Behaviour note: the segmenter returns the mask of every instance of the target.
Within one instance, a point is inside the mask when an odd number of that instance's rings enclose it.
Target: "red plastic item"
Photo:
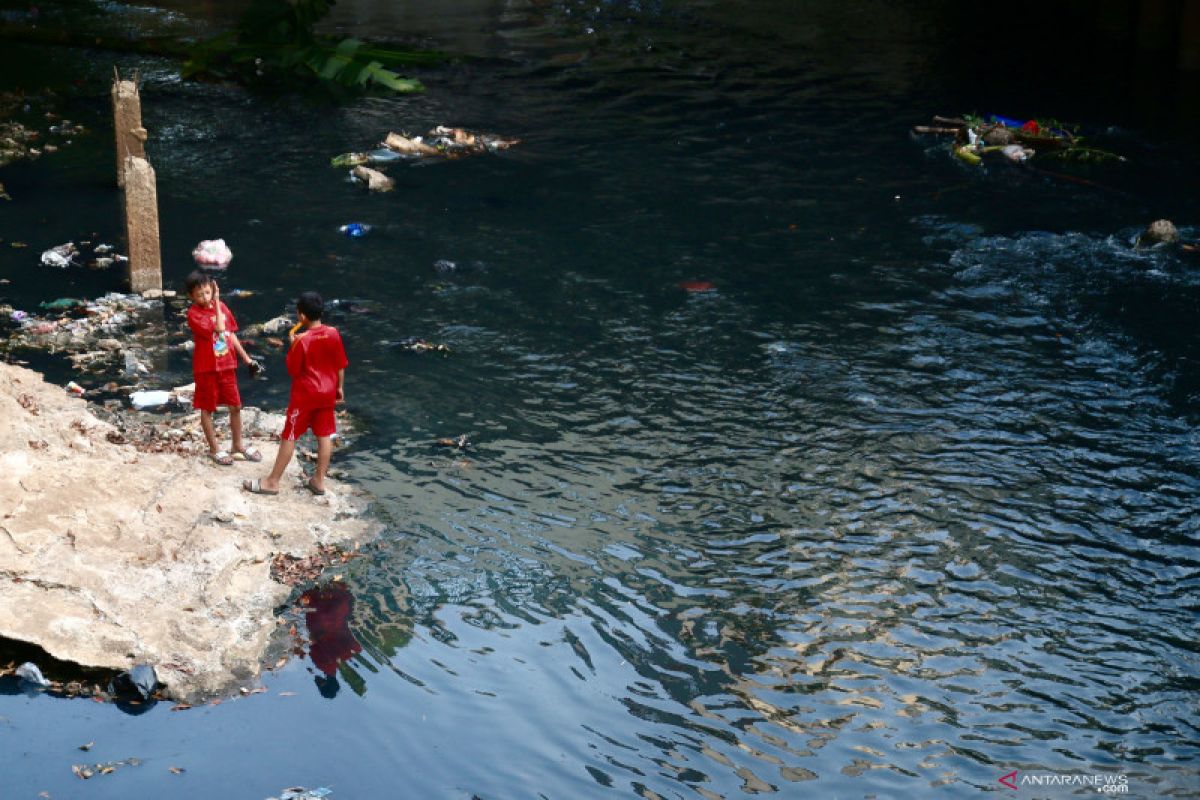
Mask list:
[[[1040,127],[1035,119],[1026,121],[1021,127],[1020,129],[1036,135],[1040,133]]]

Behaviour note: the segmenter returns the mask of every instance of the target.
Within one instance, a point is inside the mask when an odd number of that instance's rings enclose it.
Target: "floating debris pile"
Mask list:
[[[391,191],[394,187],[394,180],[373,167],[384,166],[400,161],[413,161],[434,158],[452,159],[504,150],[519,144],[519,139],[469,131],[463,128],[438,125],[423,135],[389,132],[381,144],[372,150],[344,153],[331,158],[331,166],[338,168],[352,167],[351,178],[366,185],[371,191]]]
[[[1054,120],[1035,119],[1019,120],[998,115],[984,117],[965,115],[959,117],[933,116],[931,125],[913,126],[913,134],[947,136],[952,137],[951,151],[956,158],[972,165],[981,165],[986,157],[996,156],[1014,163],[1023,163],[1035,158],[1052,158],[1082,162],[1125,161],[1123,156],[1089,145],[1079,133],[1079,127]]]

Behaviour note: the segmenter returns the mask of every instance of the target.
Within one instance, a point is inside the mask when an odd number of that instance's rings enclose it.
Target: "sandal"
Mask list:
[[[310,479],[305,482],[306,487],[313,495],[320,496],[325,494],[325,489],[318,489],[313,483],[311,479]]]
[[[279,495],[279,490],[270,490],[262,488],[260,479],[254,479],[252,480],[244,480],[242,484],[242,489],[253,494],[270,495]]]
[[[260,452],[253,448],[249,448],[234,452],[232,456],[234,460],[257,463],[262,461],[262,456]]]
[[[227,451],[224,450],[220,450],[214,453],[210,453],[209,456],[216,464],[224,466],[229,466],[233,464],[233,459]]]

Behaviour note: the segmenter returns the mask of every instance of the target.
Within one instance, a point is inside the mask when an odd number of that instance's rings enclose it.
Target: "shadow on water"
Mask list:
[[[993,786],[1007,771],[1127,775],[1133,796],[1188,796],[1196,784],[1194,601],[1197,488],[1196,260],[1180,253],[1134,251],[1128,243],[1151,217],[1171,216],[1196,238],[1198,160],[1182,105],[1123,103],[1143,90],[1130,79],[1112,84],[1115,101],[1072,90],[1094,30],[1044,24],[1027,30],[1065,66],[1050,76],[1045,60],[981,59],[1015,34],[1011,20],[981,28],[949,4],[825,3],[821,5],[630,2],[458,3],[435,15],[412,4],[339,3],[331,26],[350,34],[394,32],[496,58],[422,72],[426,96],[365,99],[340,107],[176,81],[171,64],[140,60],[150,154],[158,170],[167,281],[180,283],[196,240],[222,235],[236,253],[225,283],[256,293],[230,304],[244,321],[282,314],[302,286],[347,302],[330,312],[349,347],[348,404],[364,428],[335,463],[377,497],[389,532],[309,605],[309,654],[267,678],[269,693],[181,714],[151,713],[132,724],[91,708],[5,698],[0,716],[30,742],[17,761],[16,792],[66,787],[70,742],[110,738],[127,754],[188,767],[188,791],[263,798],[294,783],[333,786],[339,796],[599,796],[606,787],[647,797],[734,796],[750,793],[953,797]],[[106,63],[55,52],[45,66],[84,80],[62,103],[97,133],[74,152],[2,173],[13,202],[0,221],[0,238],[28,240],[27,253],[0,246],[5,303],[89,291],[116,278],[33,269],[30,255],[116,218],[104,130]],[[1062,168],[1103,188],[1018,169],[969,169],[907,131],[933,114],[974,111],[1073,118],[1131,160],[1130,166]],[[492,157],[391,169],[396,192],[370,197],[327,165],[331,155],[370,146],[389,130],[421,131],[442,122],[522,137],[522,146]],[[88,787],[122,796],[176,792],[177,775],[143,768]],[[287,387],[277,381],[244,386],[247,403],[282,408]],[[395,344],[413,336],[448,345],[450,353],[413,353]],[[349,220],[376,226],[360,241],[337,234]],[[190,364],[174,357],[163,380],[184,380]],[[63,195],[76,201],[70,216],[53,213]]]

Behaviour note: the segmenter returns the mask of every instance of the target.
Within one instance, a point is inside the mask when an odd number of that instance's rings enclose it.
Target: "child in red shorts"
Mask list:
[[[237,356],[249,366],[252,362],[236,337],[237,323],[231,312],[220,299],[218,285],[212,277],[196,270],[185,279],[185,285],[192,302],[187,315],[188,324],[194,336],[193,369],[195,382],[194,407],[201,412],[201,423],[212,460],[223,466],[231,465],[234,459],[230,452],[219,447],[212,416],[219,404],[229,407],[232,444],[232,452],[251,462],[261,461],[262,457],[258,450],[244,448],[241,421],[241,401],[236,378]]]
[[[344,370],[348,363],[341,337],[336,329],[322,323],[323,301],[318,293],[309,291],[301,294],[297,302],[297,311],[300,322],[289,334],[291,345],[286,362],[289,374],[292,378],[290,399],[278,452],[270,474],[266,478],[243,481],[245,491],[261,494],[278,494],[280,480],[295,451],[296,440],[311,427],[318,444],[316,469],[305,485],[314,495],[322,495],[332,451],[332,436],[336,431],[334,406],[344,401]]]

